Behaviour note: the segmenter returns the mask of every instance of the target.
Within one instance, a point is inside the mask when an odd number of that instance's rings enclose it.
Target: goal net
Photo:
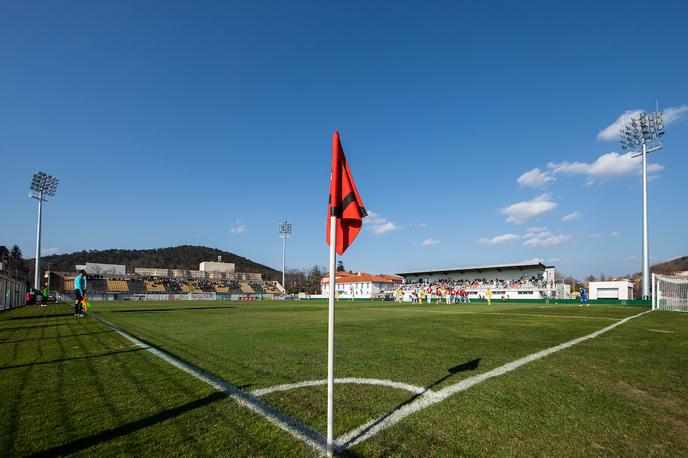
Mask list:
[[[688,312],[688,277],[674,277],[654,274],[653,303],[653,309],[660,310],[679,311]]]

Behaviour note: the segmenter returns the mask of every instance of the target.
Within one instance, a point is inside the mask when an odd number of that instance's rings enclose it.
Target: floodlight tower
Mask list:
[[[649,277],[649,245],[648,222],[647,181],[647,155],[662,148],[661,138],[665,132],[661,110],[650,114],[640,112],[637,119],[632,116],[630,122],[626,123],[620,130],[620,142],[623,149],[632,152],[638,152],[631,157],[642,156],[642,194],[643,202],[642,225],[642,297],[647,300],[650,296]]]
[[[282,285],[286,292],[285,275],[286,248],[286,241],[289,237],[292,231],[292,225],[285,220],[283,223],[278,224],[278,231],[280,236],[283,240],[282,273]]]
[[[39,290],[40,284],[40,259],[41,237],[42,209],[42,202],[47,201],[47,197],[54,197],[58,186],[59,179],[43,172],[34,173],[31,183],[29,197],[33,198],[38,200],[38,218],[37,225],[36,248],[34,288]]]

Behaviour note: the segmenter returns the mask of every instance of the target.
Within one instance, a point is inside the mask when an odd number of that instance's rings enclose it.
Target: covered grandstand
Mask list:
[[[406,301],[421,290],[428,293],[437,295],[437,291],[456,290],[464,290],[472,300],[485,297],[489,288],[494,298],[517,299],[547,299],[552,298],[569,299],[563,296],[565,289],[555,284],[555,266],[547,266],[540,262],[523,262],[518,263],[432,270],[423,270],[397,273],[405,281],[400,289]]]
[[[263,280],[261,273],[243,273],[234,271],[234,264],[215,262],[203,262],[199,270],[186,270],[163,268],[136,268],[134,274],[91,274],[87,275],[86,287],[89,299],[94,300],[236,300],[269,299],[284,295],[285,289],[276,281]],[[49,272],[51,288],[69,295],[73,294],[76,272]]]

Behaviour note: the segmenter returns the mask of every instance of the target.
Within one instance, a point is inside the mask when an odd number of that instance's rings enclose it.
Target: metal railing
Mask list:
[[[26,301],[26,283],[18,281],[4,274],[0,274],[0,310],[12,308],[25,305]]]

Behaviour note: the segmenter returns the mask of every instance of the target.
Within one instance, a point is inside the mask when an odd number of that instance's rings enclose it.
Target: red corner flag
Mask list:
[[[333,135],[333,149],[332,168],[328,209],[327,244],[330,245],[330,237],[329,224],[331,216],[337,216],[336,251],[341,256],[359,233],[362,226],[362,220],[367,214],[357,190],[341,144],[338,131]]]

